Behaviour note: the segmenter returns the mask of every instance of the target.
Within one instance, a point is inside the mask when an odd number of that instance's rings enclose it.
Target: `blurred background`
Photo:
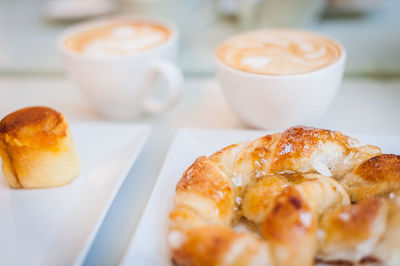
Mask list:
[[[0,74],[59,74],[63,72],[60,58],[56,51],[55,40],[59,32],[70,25],[83,20],[99,16],[121,14],[144,14],[167,18],[177,24],[181,34],[181,47],[179,63],[186,75],[211,75],[213,71],[212,53],[219,42],[232,34],[246,30],[264,27],[295,27],[308,29],[326,34],[342,42],[347,49],[348,59],[346,75],[363,75],[383,77],[400,75],[400,0],[395,0],[0,0]]]
[[[67,27],[78,22],[97,17],[122,14],[145,14],[169,19],[177,25],[181,33],[178,63],[184,72],[186,80],[182,98],[173,109],[158,116],[146,116],[134,121],[151,124],[153,131],[145,148],[114,201],[86,258],[84,265],[117,265],[122,258],[149,196],[173,136],[179,127],[230,128],[246,128],[231,111],[215,78],[213,56],[214,49],[224,39],[238,32],[265,27],[292,27],[308,29],[328,35],[340,41],[347,50],[346,76],[337,97],[323,119],[311,125],[316,126],[366,134],[400,135],[400,0],[0,0],[0,117],[19,108],[32,105],[46,105],[61,111],[72,121],[98,121],[102,119],[75,85],[67,79],[55,44],[58,34]]]

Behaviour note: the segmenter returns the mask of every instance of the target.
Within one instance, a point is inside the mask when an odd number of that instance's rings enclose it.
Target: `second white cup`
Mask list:
[[[262,74],[248,72],[237,69],[230,66],[225,63],[215,55],[217,77],[224,92],[228,103],[236,115],[246,124],[252,127],[266,129],[281,129],[296,125],[313,122],[318,119],[323,115],[334,98],[340,86],[342,79],[345,65],[346,55],[344,47],[334,40],[328,39],[338,47],[340,55],[336,61],[326,66],[316,70],[299,74],[278,75]],[[249,33],[264,36],[268,41],[268,34],[264,35],[263,30]],[[287,58],[281,58],[279,62],[286,62]],[[315,35],[321,38],[329,39],[321,35]],[[305,32],[299,31],[303,34],[310,34]],[[272,38],[276,45],[276,40]]]

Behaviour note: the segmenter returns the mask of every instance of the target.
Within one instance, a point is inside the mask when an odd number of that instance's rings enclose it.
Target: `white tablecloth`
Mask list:
[[[116,265],[120,261],[139,220],[159,171],[173,135],[179,127],[234,128],[242,128],[246,127],[233,115],[224,99],[223,94],[216,80],[212,78],[187,79],[181,101],[172,109],[161,115],[144,117],[136,121],[148,123],[152,126],[153,130],[149,140],[115,199],[86,258],[85,265]],[[345,79],[339,94],[325,116],[319,121],[309,124],[315,126],[366,134],[395,135],[400,134],[400,79],[379,80],[365,79]],[[33,105],[46,105],[54,108],[64,113],[70,121],[96,121],[101,119],[87,100],[71,82],[63,77],[0,77],[0,118],[18,108]]]

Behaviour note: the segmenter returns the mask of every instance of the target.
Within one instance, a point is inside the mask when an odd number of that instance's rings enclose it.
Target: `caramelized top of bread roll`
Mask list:
[[[5,177],[12,188],[42,188],[60,186],[70,183],[78,174],[80,169],[80,162],[74,144],[72,136],[67,121],[63,115],[53,109],[46,107],[29,107],[14,112],[8,115],[0,121],[0,155],[2,159],[2,169]]]
[[[55,145],[59,139],[66,136],[68,127],[64,117],[62,114],[50,108],[38,106],[40,107],[29,107],[21,109],[10,114],[1,120],[0,125],[0,135],[8,145],[36,147],[43,147]]]

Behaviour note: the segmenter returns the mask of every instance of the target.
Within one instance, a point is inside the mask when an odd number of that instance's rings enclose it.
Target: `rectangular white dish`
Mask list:
[[[28,265],[32,266],[47,265],[78,265],[82,263],[107,211],[120,187],[141,150],[150,132],[150,126],[139,124],[98,123],[72,123],[71,128],[77,150],[81,159],[82,167],[80,174],[71,184],[61,187],[46,189],[20,190],[10,189],[7,184],[2,172],[0,170],[0,265]]]
[[[203,155],[209,155],[226,146],[244,140],[251,140],[272,132],[253,130],[218,130],[196,129],[181,129],[177,134],[170,148],[159,176],[147,205],[123,259],[121,265],[125,266],[132,265],[171,265],[169,251],[167,245],[166,237],[169,223],[168,218],[168,214],[172,207],[173,199],[175,192],[175,186],[181,177],[183,172],[189,167],[198,156]],[[400,153],[400,136],[371,136],[355,134],[349,134],[350,136],[358,138],[361,144],[371,144],[379,146],[386,153]]]

